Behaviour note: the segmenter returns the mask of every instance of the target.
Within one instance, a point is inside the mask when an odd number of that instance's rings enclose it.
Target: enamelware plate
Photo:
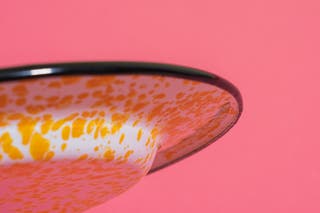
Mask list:
[[[242,110],[241,97],[237,89],[230,83],[215,75],[191,68],[163,64],[126,62],[78,63],[39,65],[4,69],[0,70],[0,208],[2,212],[81,212],[93,206],[100,204],[125,191],[147,174],[167,166],[205,147],[227,132],[237,122]]]

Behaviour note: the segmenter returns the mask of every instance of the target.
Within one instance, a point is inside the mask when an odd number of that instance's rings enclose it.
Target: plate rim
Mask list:
[[[234,97],[238,105],[239,113],[234,121],[230,123],[227,127],[216,136],[193,150],[175,159],[150,170],[147,174],[150,174],[176,163],[200,151],[216,141],[224,135],[237,123],[243,112],[243,102],[241,94],[237,87],[227,80],[215,74],[199,69],[191,67],[172,64],[134,61],[89,61],[87,62],[76,62],[54,63],[48,63],[0,68],[0,85],[4,82],[20,80],[31,78],[41,78],[54,76],[73,75],[108,75],[115,74],[122,75],[133,74],[156,75],[167,76],[191,80],[209,84],[217,87],[226,91]]]

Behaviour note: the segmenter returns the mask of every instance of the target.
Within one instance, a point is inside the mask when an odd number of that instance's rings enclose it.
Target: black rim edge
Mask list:
[[[24,66],[20,66],[9,68],[4,68],[0,69],[0,83],[14,80],[18,80],[30,78],[39,78],[52,76],[73,75],[95,75],[126,74],[136,74],[157,75],[177,77],[207,83],[218,87],[230,93],[237,101],[239,109],[239,113],[235,120],[216,137],[192,151],[180,157],[153,169],[147,173],[150,174],[155,172],[180,161],[200,151],[219,139],[229,131],[238,121],[243,111],[243,104],[242,97],[238,89],[230,82],[216,75],[199,69],[177,65],[161,63],[140,62],[118,61],[113,62],[80,62],[64,63],[42,64]]]

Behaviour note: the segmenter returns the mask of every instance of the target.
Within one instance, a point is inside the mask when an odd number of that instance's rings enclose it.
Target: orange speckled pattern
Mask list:
[[[95,75],[51,77],[5,82],[1,83],[0,95],[0,212],[81,212],[91,207],[102,203],[126,190],[140,180],[150,169],[160,167],[196,149],[221,133],[236,119],[239,113],[239,107],[234,97],[224,90],[209,84],[172,77],[152,75],[131,75]]]

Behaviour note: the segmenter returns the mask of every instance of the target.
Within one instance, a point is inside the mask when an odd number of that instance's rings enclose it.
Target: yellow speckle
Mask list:
[[[158,137],[159,131],[157,128],[153,128],[151,132],[151,136],[153,140],[156,140],[157,135]]]
[[[155,144],[155,142],[154,140],[151,144],[151,148],[154,148]]]
[[[82,116],[86,118],[90,116],[90,113],[86,111],[84,111],[83,113],[82,111]]]
[[[16,113],[8,115],[8,119],[11,120],[18,120],[23,119],[24,115],[20,113]]]
[[[104,102],[103,100],[99,100],[94,102],[93,103],[91,106],[91,108],[96,108],[102,106]]]
[[[99,135],[100,129],[101,129],[103,124],[104,124],[105,120],[104,119],[100,119],[99,118],[95,119],[95,121],[96,125],[95,123],[96,127],[96,129],[94,135],[94,139],[97,139]]]
[[[23,85],[15,85],[17,86],[13,87],[12,91],[17,95],[20,96],[25,96],[28,92],[27,88]]]
[[[106,151],[105,151],[103,156],[106,161],[108,161],[108,162],[113,160],[115,156],[114,153],[116,151],[113,150],[109,147],[107,147]]]
[[[115,77],[111,76],[107,78],[105,78],[95,77],[90,79],[90,80],[87,81],[86,86],[88,88],[93,88],[101,86],[107,85],[115,79],[113,78]]]
[[[176,96],[177,99],[181,99],[185,94],[183,92],[179,92]]]
[[[115,99],[118,101],[122,101],[126,99],[125,95],[119,94],[121,95],[118,95]]]
[[[19,159],[23,159],[23,155],[18,148],[12,145],[13,140],[8,132],[5,132],[0,138],[0,143],[4,152],[5,153],[13,160]]]
[[[68,140],[70,135],[70,127],[69,126],[65,126],[62,130],[61,135],[62,133],[62,139],[64,140]]]
[[[106,116],[104,115],[106,115],[104,111],[100,111],[99,114],[99,116],[104,117]]]
[[[155,99],[161,99],[165,97],[166,95],[163,93],[155,95],[152,97]]]
[[[122,127],[122,124],[121,123],[117,123],[113,125],[112,124],[111,133],[114,134],[119,131]]]
[[[49,160],[53,158],[55,153],[53,151],[49,151],[46,156],[45,159],[45,160]]]
[[[145,99],[147,97],[146,94],[142,94],[138,96],[138,99],[141,100]]]
[[[134,151],[133,150],[129,150],[125,153],[124,158],[126,161],[132,153],[133,155]]]
[[[53,124],[52,129],[54,131],[56,131],[60,129],[60,127],[67,121],[65,119],[61,119],[57,121]]]
[[[84,154],[82,155],[77,159],[81,160],[84,160],[88,158],[88,154]]]
[[[83,99],[87,97],[88,97],[89,94],[87,93],[82,93],[78,95],[77,98],[79,99]]]
[[[48,86],[48,87],[55,88],[60,88],[61,87],[61,83],[56,81],[53,81],[49,83]]]
[[[145,164],[148,160],[151,155],[149,154],[148,153],[144,159],[143,158],[142,164]]]
[[[64,151],[66,149],[67,145],[68,144],[64,143],[61,145],[61,150]]]
[[[67,121],[71,121],[80,114],[78,113],[73,113],[71,114],[64,119]]]
[[[143,159],[144,158],[139,158],[134,162],[136,163],[140,163]]]
[[[52,115],[50,114],[45,114],[44,116],[43,114],[43,118],[46,122],[48,120],[52,120]]]
[[[166,105],[165,101],[164,103],[160,104],[154,107],[156,108],[152,109],[148,116],[147,120],[150,121],[157,116],[159,116],[163,110],[163,109]]]
[[[139,103],[138,103],[134,106],[133,106],[132,110],[133,112],[137,112],[141,110],[146,107],[149,103],[147,102],[141,102]]]
[[[8,100],[7,99],[7,95],[3,94],[4,95],[0,95],[0,107],[5,107],[7,104]]]
[[[102,137],[106,137],[106,136],[109,132],[108,128],[106,127],[108,126],[103,126],[100,131],[100,133]]]
[[[90,117],[94,117],[97,113],[97,111],[95,110],[90,113]]]
[[[42,135],[38,133],[34,133],[31,139],[30,146],[30,153],[33,158],[33,159],[38,160],[44,160],[45,158],[46,153],[49,151],[50,141],[42,136]]]
[[[77,118],[77,119],[73,121],[72,126],[72,137],[77,138],[83,135],[84,133],[84,127],[86,123],[86,120],[81,118]]]
[[[72,77],[67,77],[61,78],[62,83],[66,85],[68,85],[76,83],[80,80],[80,78],[76,76]]]
[[[150,141],[150,136],[147,140],[146,145],[145,143],[146,148],[150,143],[151,139]]]
[[[90,134],[93,130],[95,126],[95,122],[96,124],[95,120],[92,120],[88,123],[87,128],[87,133]]]
[[[127,121],[129,117],[129,116],[125,114],[115,113],[114,113],[111,118],[112,120],[112,122],[118,122],[123,123]]]
[[[95,152],[99,151],[99,146],[95,146],[97,147],[94,147],[94,151],[97,151]]]
[[[24,98],[20,98],[16,100],[15,103],[16,105],[20,106],[25,104],[26,103],[26,99]]]
[[[59,96],[51,96],[47,98],[46,99],[49,105],[50,104],[57,104],[55,103],[59,100]]]
[[[122,144],[125,137],[125,135],[126,134],[122,133],[119,140],[119,144]]]
[[[35,127],[37,121],[33,119],[29,118],[23,118],[18,124],[18,129],[22,137],[22,142],[24,145],[28,144]]]
[[[184,80],[183,83],[185,85],[187,85],[191,83],[191,81],[189,80]]]
[[[8,125],[8,123],[4,121],[0,121],[0,127],[3,127]]]
[[[41,130],[42,134],[44,134],[48,133],[53,123],[53,120],[50,119],[45,121],[44,122],[41,126]]]
[[[140,141],[142,136],[143,131],[142,130],[141,128],[140,128],[137,135],[137,140]]]
[[[30,105],[26,107],[26,111],[31,114],[37,114],[43,111],[45,108],[44,106],[36,105]]]
[[[134,122],[132,125],[134,127],[138,124],[140,120],[138,119],[135,121]]]

